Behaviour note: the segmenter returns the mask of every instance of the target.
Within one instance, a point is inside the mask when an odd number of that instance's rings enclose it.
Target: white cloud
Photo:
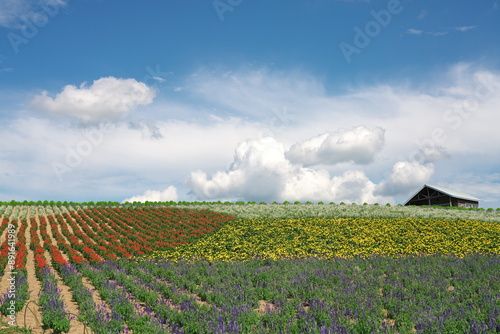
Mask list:
[[[85,82],[78,87],[72,85],[68,85],[54,98],[47,96],[47,91],[37,96],[31,101],[31,107],[35,109],[47,112],[53,115],[66,116],[79,119],[81,121],[90,123],[119,118],[126,113],[140,105],[146,105],[152,103],[155,94],[154,90],[149,87],[145,84],[134,79],[120,79],[112,77],[106,77],[94,81],[89,87]]]
[[[254,125],[241,122],[233,119],[201,124],[178,121],[138,123],[136,127],[130,127],[128,122],[116,122],[83,127],[69,126],[64,122],[57,122],[47,119],[29,117],[3,123],[3,129],[0,133],[0,140],[7,141],[12,144],[0,146],[0,188],[12,193],[21,192],[17,189],[31,189],[23,196],[28,199],[67,198],[75,199],[87,195],[86,200],[95,200],[96,197],[116,200],[141,194],[147,189],[159,190],[157,184],[173,184],[184,197],[185,189],[182,183],[190,171],[201,167],[207,170],[214,170],[223,166],[231,159],[235,143],[257,134],[258,128]],[[37,193],[42,193],[49,188],[51,193],[38,197]],[[155,130],[162,135],[156,136]]]
[[[292,115],[296,110],[302,112],[310,107],[310,103],[324,95],[324,86],[313,77],[305,73],[297,71],[286,72],[272,71],[266,68],[257,70],[223,71],[211,71],[201,70],[191,76],[183,89],[208,101],[216,104],[219,110],[232,114],[261,120],[265,119],[269,121],[276,117],[276,109],[282,110],[283,107],[294,106],[288,110]]]
[[[443,36],[448,34],[448,32],[431,32],[428,34],[432,34],[430,35],[437,37]]]
[[[408,34],[416,35],[420,35],[424,32],[421,30],[416,29],[412,28],[409,28],[407,31]]]
[[[387,179],[378,184],[375,193],[380,195],[391,196],[404,195],[416,188],[425,184],[430,178],[434,172],[434,165],[430,163],[423,165],[415,161],[411,162],[401,161],[394,164],[391,173]]]
[[[0,3],[0,26],[8,28],[21,29],[26,25],[26,21],[32,22],[36,19],[37,13],[45,16],[50,15],[54,15],[54,13],[58,12],[60,7],[66,6],[66,1],[60,0],[2,0]]]
[[[160,83],[166,82],[165,81],[167,80],[162,77],[156,76],[154,76],[151,78]]]
[[[476,170],[481,176],[498,169],[500,162],[500,141],[490,139],[498,137],[500,94],[500,75],[469,63],[460,63],[447,72],[438,73],[422,86],[401,82],[351,89],[346,93],[332,94],[327,92],[320,80],[300,73],[244,72],[233,73],[240,83],[233,96],[235,82],[226,76],[195,76],[199,81],[183,82],[184,91],[144,107],[145,113],[139,115],[132,113],[122,121],[114,122],[115,130],[105,134],[101,144],[94,145],[91,153],[83,157],[82,162],[63,175],[63,182],[59,183],[52,169],[52,162],[65,163],[69,149],[78,149],[87,139],[81,129],[56,119],[28,118],[28,112],[3,106],[2,115],[16,115],[15,121],[6,122],[0,134],[0,142],[10,143],[0,147],[0,186],[5,193],[21,193],[20,189],[25,189],[24,197],[71,196],[95,200],[96,196],[112,200],[143,194],[146,189],[157,189],[158,184],[175,185],[181,200],[189,200],[188,190],[198,199],[209,198],[256,200],[309,200],[380,203],[406,200],[403,190],[413,191],[427,182],[453,184],[463,173]],[[309,169],[288,159],[286,150],[308,138],[315,138],[340,128],[349,129],[360,123],[368,129],[384,128],[384,147],[376,153],[373,163],[355,166],[346,162]],[[269,119],[274,109],[283,110],[283,105],[294,118],[272,134],[270,142],[262,141],[272,124]],[[480,183],[485,185],[472,194],[480,198],[491,198],[496,181],[472,181],[465,191]],[[12,101],[10,105],[15,106],[25,96],[11,91],[1,91],[2,101]],[[421,152],[418,163],[412,161],[412,152]],[[227,109],[241,116],[231,118],[226,114]],[[191,182],[187,186],[182,183],[188,176]],[[436,131],[440,134],[437,141],[434,135]],[[408,161],[401,167],[397,162]],[[450,165],[454,171],[453,176],[449,171]],[[413,177],[415,185],[409,184]]]
[[[409,28],[406,32],[411,35],[415,35],[419,36],[424,34],[436,37],[438,37],[446,35],[450,32],[448,31],[426,31],[413,28]],[[465,32],[474,29],[478,27],[477,25],[473,26],[461,26],[450,28],[447,29],[453,31]]]
[[[188,180],[188,186],[196,199],[240,199],[266,201],[303,201],[370,202],[388,200],[388,198],[374,195],[375,186],[362,171],[351,170],[331,178],[327,170],[317,170],[303,167],[291,163],[285,156],[285,149],[283,145],[270,137],[253,139],[240,143],[236,149],[234,160],[228,171],[217,171],[210,179],[205,172],[200,170],[192,172]]]
[[[433,163],[450,157],[451,156],[447,153],[445,148],[438,146],[425,146],[421,148],[420,149],[420,159],[423,164]]]
[[[457,31],[464,32],[471,30],[478,27],[477,26],[477,25],[473,26],[461,26],[453,28],[453,29]]]
[[[373,161],[375,154],[379,152],[384,146],[384,130],[379,127],[372,130],[364,126],[360,126],[350,129],[343,129],[333,132],[328,132],[292,146],[285,156],[292,162],[305,165],[305,166],[320,165],[331,165],[343,162],[353,162],[359,164],[367,164]]]
[[[206,173],[200,170],[193,172],[188,179],[188,184],[194,196],[204,199],[215,198],[249,198],[265,200],[274,200],[281,197],[280,193],[283,187],[286,175],[293,169],[291,165],[284,156],[285,150],[284,146],[271,137],[249,140],[240,143],[236,149],[234,159],[229,171],[225,172],[221,171],[216,172],[211,179],[208,179]]]
[[[164,191],[147,190],[144,194],[128,198],[122,201],[122,203],[129,202],[147,202],[145,201],[155,202],[178,201],[178,196],[176,187],[172,186],[168,186]]]

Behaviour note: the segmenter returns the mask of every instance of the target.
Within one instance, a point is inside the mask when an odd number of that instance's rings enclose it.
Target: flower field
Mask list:
[[[271,219],[253,218],[233,221],[227,224],[214,234],[194,243],[185,245],[168,251],[152,253],[151,257],[170,258],[174,260],[179,258],[190,259],[194,258],[215,261],[247,260],[257,256],[270,259],[314,257],[322,258],[382,255],[395,257],[405,255],[433,255],[437,254],[463,256],[470,253],[489,254],[500,254],[500,224],[479,221],[434,219],[368,219],[352,218],[332,219],[326,218],[292,219]]]
[[[290,205],[290,217],[284,217],[286,205],[276,206],[278,214],[270,215],[273,206],[225,206],[225,214],[206,210],[215,206],[198,206],[80,205],[0,205],[0,310],[4,327],[30,328],[33,333],[296,333],[500,333],[500,233],[499,212],[487,212],[488,219],[475,219],[469,214],[463,219],[449,216],[449,212],[432,210],[422,218],[402,208],[354,208],[348,206]]]

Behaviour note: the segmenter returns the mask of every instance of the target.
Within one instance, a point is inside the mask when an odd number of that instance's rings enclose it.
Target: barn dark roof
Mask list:
[[[470,201],[474,201],[478,202],[481,201],[481,200],[463,192],[453,189],[444,187],[425,184],[425,185],[416,192],[406,201],[405,205],[409,202],[421,191],[425,188],[427,187],[434,190],[442,193],[451,197]]]

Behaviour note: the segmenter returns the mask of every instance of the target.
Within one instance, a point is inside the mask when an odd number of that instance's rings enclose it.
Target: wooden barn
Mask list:
[[[472,196],[457,190],[425,184],[422,188],[413,195],[404,205],[415,205],[419,206],[424,205],[451,206],[456,207],[477,208],[480,200]]]

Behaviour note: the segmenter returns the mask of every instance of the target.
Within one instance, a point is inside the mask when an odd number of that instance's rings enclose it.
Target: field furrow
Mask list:
[[[38,305],[37,304],[41,289],[41,285],[35,274],[35,267],[34,252],[28,252],[27,257],[27,264],[26,266],[28,282],[30,293],[30,297],[27,304],[28,310],[24,310],[18,314],[17,322],[19,326],[32,329],[33,334],[43,333],[41,326],[42,316]],[[31,233],[27,233],[26,239],[27,245],[31,244]],[[32,227],[31,218],[28,222],[28,231],[31,231]],[[38,234],[38,228],[36,232]]]

